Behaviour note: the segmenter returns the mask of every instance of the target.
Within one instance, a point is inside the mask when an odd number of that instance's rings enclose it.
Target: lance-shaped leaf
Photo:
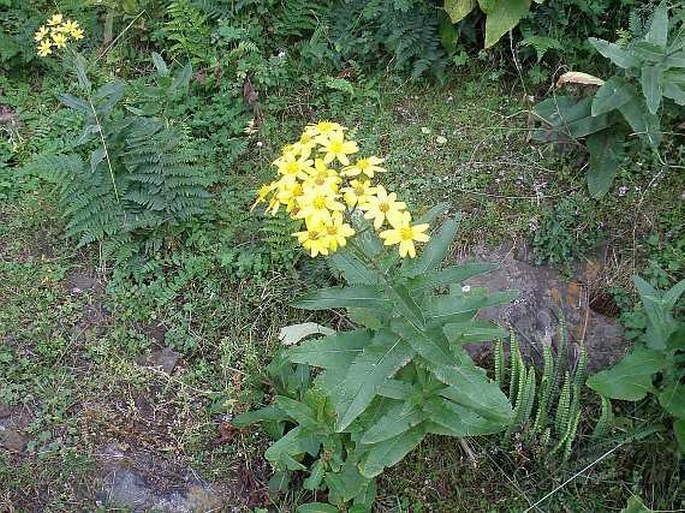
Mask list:
[[[466,263],[466,264],[451,266],[441,270],[429,272],[410,279],[407,283],[407,287],[412,291],[422,291],[455,284],[459,284],[469,278],[488,272],[497,268],[499,264],[493,263]]]
[[[643,66],[641,73],[641,83],[643,94],[645,98],[648,110],[651,114],[655,115],[659,109],[662,101],[662,96],[663,70],[661,66],[655,65],[651,65],[649,66]]]
[[[367,407],[376,395],[380,387],[402,367],[411,360],[414,353],[411,347],[397,335],[387,330],[383,330],[376,333],[372,343],[364,349],[362,353],[353,360],[344,377],[336,382],[330,376],[341,377],[338,373],[327,371],[329,378],[317,382],[328,387],[326,390],[331,398],[337,413],[336,431],[341,432],[351,424]]]
[[[275,466],[280,469],[295,470],[306,470],[306,467],[296,460],[294,457],[305,453],[300,444],[300,438],[303,434],[303,428],[298,426],[290,431],[288,433],[273,444],[265,451],[265,457]]]
[[[652,382],[654,374],[662,370],[666,364],[665,355],[661,352],[646,348],[636,348],[617,364],[609,369],[600,372],[590,377],[587,382],[588,386],[600,394],[613,399],[636,401],[645,397],[648,392],[653,392],[654,388]]]
[[[497,422],[480,416],[473,410],[462,406],[447,399],[438,397],[430,397],[423,405],[423,409],[428,418],[434,425],[427,425],[426,429],[432,433],[459,437],[489,434],[501,431],[508,424],[504,422]]]
[[[375,285],[381,282],[380,275],[359,259],[359,258],[346,248],[341,248],[331,255],[328,260],[330,265],[340,272],[344,277],[348,284],[353,285]]]
[[[392,308],[393,304],[379,288],[371,286],[357,285],[346,287],[334,287],[321,289],[301,299],[295,303],[296,307],[308,310],[321,310],[335,308],[348,308],[352,307],[373,308],[378,308],[384,310]]]
[[[288,420],[288,415],[280,409],[273,405],[271,405],[260,409],[246,412],[239,415],[232,420],[232,425],[238,428],[241,428],[257,422],[279,422]]]
[[[595,94],[592,101],[591,110],[592,116],[597,116],[611,111],[617,109],[622,105],[626,103],[634,96],[635,92],[633,88],[621,77],[612,77],[601,86]]]
[[[453,289],[451,293],[446,295],[429,297],[426,301],[426,309],[429,318],[435,322],[448,323],[455,317],[460,317],[466,313],[473,312],[474,316],[478,309],[484,308],[508,302],[514,299],[518,295],[518,291],[512,290],[490,294],[484,288],[477,288],[465,293],[458,289]]]
[[[354,457],[348,456],[347,460],[339,472],[331,472],[326,475],[325,482],[329,490],[329,495],[328,500],[336,504],[349,501],[362,492],[363,487],[368,483],[367,479],[361,475],[357,467],[357,462]]]
[[[467,343],[483,342],[503,338],[507,336],[507,331],[492,323],[487,321],[474,320],[465,322],[448,324],[443,327],[443,331],[450,343],[461,345]]]
[[[435,365],[455,365],[459,363],[451,351],[444,336],[429,336],[408,320],[403,318],[395,318],[391,323],[391,329],[400,336],[422,357]]]
[[[309,503],[298,506],[297,513],[340,513],[340,510],[336,507],[329,504],[315,502],[317,503]]]
[[[615,176],[619,163],[624,159],[624,135],[614,129],[606,129],[588,136],[586,145],[590,156],[589,168],[587,176],[588,190],[593,198],[598,198],[607,193]]]
[[[660,129],[660,120],[657,116],[648,112],[644,99],[635,97],[620,107],[619,110],[634,132],[638,135],[645,138],[652,147],[658,147],[661,138]]]
[[[648,30],[644,37],[645,41],[652,43],[662,48],[665,48],[667,44],[668,32],[668,8],[666,4],[662,2],[656,9],[652,15]]]
[[[283,396],[275,396],[275,406],[286,414],[298,424],[308,428],[313,428],[317,426],[316,414],[309,405],[293,399]]]
[[[676,418],[685,419],[685,385],[677,381],[675,383],[671,383],[658,393],[658,398],[659,402],[663,408]]]
[[[415,426],[419,424],[424,420],[424,416],[419,406],[406,402],[400,402],[393,407],[363,434],[361,441],[362,444],[372,444],[379,443],[400,435]]]
[[[445,0],[444,5],[445,10],[449,16],[452,23],[456,24],[464,18],[475,8],[477,4],[476,0]]]
[[[450,386],[439,391],[440,395],[465,407],[473,410],[480,415],[493,421],[505,423],[510,421],[512,414],[512,408],[509,401],[497,384],[489,380],[484,370],[470,363],[461,365],[457,367],[437,367],[432,370],[434,377],[443,383]]]
[[[319,340],[311,340],[289,349],[286,353],[288,360],[294,363],[303,363],[313,366],[327,368],[335,367],[344,368],[350,365],[354,359],[362,353],[363,349],[371,344],[372,340],[371,332],[367,330],[355,330],[348,332],[338,333]]]
[[[635,68],[640,67],[641,63],[640,59],[629,50],[626,50],[615,44],[604,40],[592,37],[588,40],[596,50],[603,56],[609,59],[617,66],[623,69]]]
[[[422,250],[419,256],[414,259],[406,259],[402,267],[403,274],[410,277],[414,277],[435,269],[439,266],[444,259],[456,235],[458,225],[456,221],[452,219],[447,219],[436,233],[431,234],[431,238]]]
[[[368,451],[366,455],[360,464],[359,468],[362,475],[368,478],[372,478],[380,474],[385,468],[393,465],[398,462],[421,442],[425,436],[424,428],[420,425],[406,432],[401,435],[380,443],[369,446]]]
[[[666,347],[666,343],[672,333],[676,331],[678,324],[674,319],[671,312],[680,296],[685,290],[685,280],[681,281],[668,291],[664,293],[658,291],[643,279],[638,276],[634,276],[633,281],[639,293],[649,321],[645,335],[645,339],[647,344],[651,349],[662,350]]]

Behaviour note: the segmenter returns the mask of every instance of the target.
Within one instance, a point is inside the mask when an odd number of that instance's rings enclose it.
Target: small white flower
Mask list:
[[[261,141],[257,141],[256,144],[257,147],[260,148],[263,146],[263,142]]]
[[[470,292],[471,288],[470,285],[464,285],[462,288],[462,292],[465,293],[466,293]]]
[[[446,142],[447,144],[447,138],[446,138],[443,136],[439,136],[436,138],[436,142],[441,145],[444,145]]]
[[[430,134],[431,131],[430,128],[423,126],[425,127],[421,127],[421,131],[422,133],[427,135]]]

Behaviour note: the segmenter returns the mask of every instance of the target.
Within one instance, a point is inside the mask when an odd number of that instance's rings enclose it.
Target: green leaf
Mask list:
[[[414,386],[407,382],[394,379],[389,379],[378,389],[377,394],[383,397],[403,401],[409,398],[412,394],[416,392]]]
[[[338,504],[349,501],[363,491],[362,489],[368,482],[366,478],[361,475],[357,467],[357,463],[356,458],[349,456],[339,472],[329,472],[325,479],[325,483],[329,491],[328,501]]]
[[[640,41],[633,46],[632,49],[635,54],[643,60],[652,63],[662,63],[666,58],[667,54],[666,49],[656,44],[644,41]]]
[[[671,312],[676,302],[685,289],[685,281],[682,281],[674,286],[671,290],[663,294],[658,291],[643,279],[638,276],[633,276],[633,281],[639,293],[648,318],[648,324],[645,336],[645,340],[647,344],[651,349],[660,350],[664,350],[667,342],[672,333],[676,330],[678,325],[671,314]]]
[[[351,364],[344,378],[336,383],[326,383],[334,387],[327,390],[335,407],[337,415],[336,431],[341,432],[351,424],[366,408],[371,402],[382,385],[402,367],[411,360],[414,352],[410,346],[398,336],[389,331],[384,330],[376,333],[372,344],[366,347],[361,354],[357,356]]]
[[[329,264],[343,275],[348,284],[353,285],[375,285],[381,282],[380,275],[363,262],[346,248],[340,248],[337,252],[333,253],[328,259]]]
[[[592,116],[596,116],[607,113],[618,108],[622,105],[626,103],[632,98],[634,93],[631,87],[621,77],[612,77],[603,84],[597,91],[592,101],[591,112]]]
[[[348,332],[338,333],[319,340],[311,340],[303,343],[286,351],[286,356],[290,362],[307,364],[313,366],[327,368],[335,367],[344,368],[350,365],[354,359],[362,354],[364,348],[372,343],[371,333],[366,330],[356,330]]]
[[[658,111],[661,104],[662,94],[663,69],[660,66],[653,65],[649,66],[643,66],[641,74],[641,83],[643,94],[646,100],[646,104],[649,112],[654,115]]]
[[[639,498],[635,496],[631,496],[628,501],[626,508],[622,509],[620,513],[652,513],[652,510],[646,507]]]
[[[92,110],[88,101],[74,96],[69,94],[61,94],[57,96],[60,101],[66,106],[72,109],[76,110],[85,114],[91,114]]]
[[[618,166],[624,157],[624,137],[619,131],[608,129],[589,135],[586,144],[590,157],[589,168],[587,176],[588,189],[593,198],[599,198],[608,192],[615,175]]]
[[[668,9],[665,3],[662,3],[654,12],[651,18],[648,31],[645,35],[644,40],[657,45],[662,48],[666,48],[668,35]]]
[[[265,457],[275,466],[280,469],[295,470],[306,470],[306,467],[296,460],[292,457],[305,453],[300,444],[300,436],[302,436],[303,428],[298,426],[290,431],[288,433],[273,444],[265,451]]]
[[[286,346],[291,346],[296,344],[305,338],[307,338],[313,335],[334,335],[336,332],[332,329],[313,322],[306,322],[283,327],[279,332],[278,338],[281,343]]]
[[[298,506],[297,513],[340,513],[339,509],[329,504],[321,503],[309,503]]]
[[[346,287],[334,287],[321,289],[301,299],[295,303],[295,307],[307,310],[322,310],[334,308],[344,308],[355,307],[389,309],[393,306],[392,301],[383,294],[379,288],[370,286],[358,285]]]
[[[677,381],[675,383],[671,383],[658,393],[658,398],[659,402],[664,409],[671,415],[677,418],[685,419],[685,386]]]
[[[420,325],[424,324],[425,320],[422,308],[418,304],[411,295],[406,287],[400,284],[396,284],[389,289],[388,292],[395,301],[395,312],[401,316],[405,317]]]
[[[272,405],[270,405],[260,409],[246,412],[239,415],[232,420],[232,425],[238,428],[241,428],[255,423],[264,421],[269,422],[276,422],[288,420],[288,416],[281,410]]]
[[[517,25],[522,17],[529,13],[531,0],[478,0],[481,8],[486,14],[485,42],[484,46],[486,49],[492,46],[505,34]]]
[[[323,479],[325,475],[325,469],[321,459],[317,459],[314,464],[310,468],[310,475],[304,480],[303,484],[303,488],[308,490],[315,491],[319,489],[321,485]]]
[[[663,91],[663,96],[672,99],[676,103],[681,106],[685,106],[685,83],[681,85],[681,83],[675,81],[671,78],[670,74],[664,74]]]
[[[674,430],[678,444],[680,449],[681,455],[685,455],[685,419],[676,419],[673,424]]]
[[[636,68],[640,67],[641,63],[640,59],[636,56],[630,50],[626,50],[615,44],[601,39],[590,37],[589,41],[594,48],[603,56],[609,59],[617,66],[623,69]]]
[[[403,318],[395,318],[391,323],[391,329],[400,336],[423,358],[436,365],[447,365],[459,363],[451,351],[445,337],[429,336],[407,320]]]
[[[460,289],[453,290],[450,294],[430,297],[426,301],[426,311],[429,317],[433,322],[442,323],[447,323],[452,322],[455,316],[459,317],[470,312],[475,315],[478,309],[485,308],[509,302],[518,297],[518,291],[512,290],[494,293],[488,293],[487,289],[479,288],[474,288],[468,292],[464,292]]]
[[[368,452],[360,464],[359,468],[362,475],[368,478],[372,478],[380,474],[384,469],[397,463],[420,443],[426,435],[421,425],[417,426],[399,436],[383,442],[369,446]]]
[[[165,77],[169,75],[169,70],[164,60],[158,52],[152,52],[152,60],[155,67],[158,73],[161,77]]]
[[[362,444],[372,444],[379,443],[400,435],[415,426],[419,424],[424,420],[424,416],[418,406],[405,402],[401,402],[394,406],[363,434],[361,441]]]
[[[444,8],[449,16],[452,23],[456,24],[464,18],[475,8],[477,4],[476,0],[445,0],[444,4]]]
[[[487,321],[481,321],[475,320],[462,323],[456,323],[448,324],[443,327],[443,331],[450,343],[461,345],[467,343],[491,341],[499,338],[503,338],[507,336],[507,331],[492,323]]]
[[[451,266],[441,270],[426,273],[408,280],[407,287],[413,291],[419,291],[441,287],[449,285],[459,284],[471,277],[485,273],[497,268],[499,264],[493,263],[468,263],[464,264]]]
[[[485,418],[503,425],[510,421],[512,416],[512,408],[509,401],[497,384],[489,380],[484,370],[477,367],[472,363],[454,367],[439,367],[431,370],[435,378],[449,386],[441,390],[440,395],[458,404],[474,411]]]
[[[430,424],[426,426],[427,431],[437,434],[460,437],[482,435],[495,433],[500,431],[506,427],[506,423],[498,422],[494,422],[479,415],[473,410],[466,408],[447,399],[436,397],[432,397],[425,401],[423,408],[428,417],[436,426]]]
[[[286,414],[297,423],[307,428],[316,427],[318,423],[315,417],[316,415],[314,411],[306,404],[296,400],[283,396],[276,396],[274,402],[275,406]]]
[[[410,277],[414,277],[436,269],[443,261],[456,235],[458,225],[455,220],[449,219],[444,222],[436,233],[431,234],[431,238],[420,253],[418,257],[414,259],[406,259],[402,268],[403,274]]]
[[[660,132],[660,121],[658,117],[649,113],[643,99],[634,98],[623,105],[618,109],[636,134],[646,139],[651,146],[655,148],[659,145],[661,135]]]
[[[685,280],[681,280],[670,289],[664,293],[663,298],[666,309],[672,310],[675,306],[680,297],[685,291]]]
[[[646,348],[636,348],[617,364],[609,369],[600,372],[590,377],[587,381],[587,385],[600,394],[613,399],[636,401],[641,399],[654,390],[652,383],[653,375],[663,369],[666,363],[663,353]]]

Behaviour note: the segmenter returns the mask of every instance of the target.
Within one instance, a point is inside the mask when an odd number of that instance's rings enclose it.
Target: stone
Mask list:
[[[151,352],[144,360],[144,365],[151,367],[158,368],[170,375],[174,370],[181,356],[181,354],[175,351],[168,346]]]
[[[0,446],[11,452],[19,453],[23,452],[26,446],[28,439],[18,431],[11,429],[4,429],[0,428]]]
[[[519,295],[513,302],[482,310],[481,317],[492,320],[505,327],[511,327],[518,335],[523,353],[531,360],[539,361],[542,353],[542,344],[558,343],[560,319],[565,322],[572,354],[577,355],[581,344],[585,344],[588,355],[588,371],[595,372],[616,363],[626,351],[629,343],[621,337],[622,330],[617,321],[592,310],[590,303],[590,283],[597,271],[596,265],[579,269],[577,277],[569,282],[565,281],[557,270],[549,266],[536,266],[531,263],[528,250],[526,246],[514,247],[510,245],[494,249],[480,247],[475,249],[469,257],[460,259],[499,263],[499,269],[467,280],[465,284],[487,288],[491,292],[515,289],[519,290]]]

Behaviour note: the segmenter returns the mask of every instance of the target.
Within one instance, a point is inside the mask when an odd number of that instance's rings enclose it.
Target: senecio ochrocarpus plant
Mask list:
[[[494,433],[506,429],[512,418],[512,406],[497,384],[475,365],[462,347],[464,343],[492,340],[505,334],[495,325],[474,319],[478,309],[510,301],[516,294],[513,290],[489,295],[485,289],[462,285],[463,280],[492,269],[492,264],[474,263],[441,268],[455,235],[457,223],[449,218],[428,238],[429,226],[445,209],[438,205],[415,223],[403,202],[379,184],[370,183],[381,171],[382,158],[372,157],[349,160],[358,150],[357,142],[345,139],[345,129],[336,123],[324,122],[308,126],[297,143],[287,146],[275,163],[279,178],[261,190],[257,202],[268,202],[268,211],[274,214],[283,206],[292,218],[302,222],[302,230],[294,234],[312,256],[327,255],[330,265],[344,277],[347,286],[321,289],[295,303],[306,310],[345,309],[357,328],[298,343],[284,351],[285,361],[312,369],[316,376],[305,392],[276,395],[271,406],[235,418],[237,427],[262,420],[282,436],[266,452],[266,457],[285,480],[294,470],[310,473],[303,485],[313,491],[326,489],[329,504],[312,503],[300,507],[300,512],[336,512],[347,507],[356,512],[370,511],[375,495],[375,478],[388,466],[396,464],[429,434],[462,437]],[[415,242],[428,242],[417,254]],[[388,251],[388,246],[397,246],[399,251]]]

